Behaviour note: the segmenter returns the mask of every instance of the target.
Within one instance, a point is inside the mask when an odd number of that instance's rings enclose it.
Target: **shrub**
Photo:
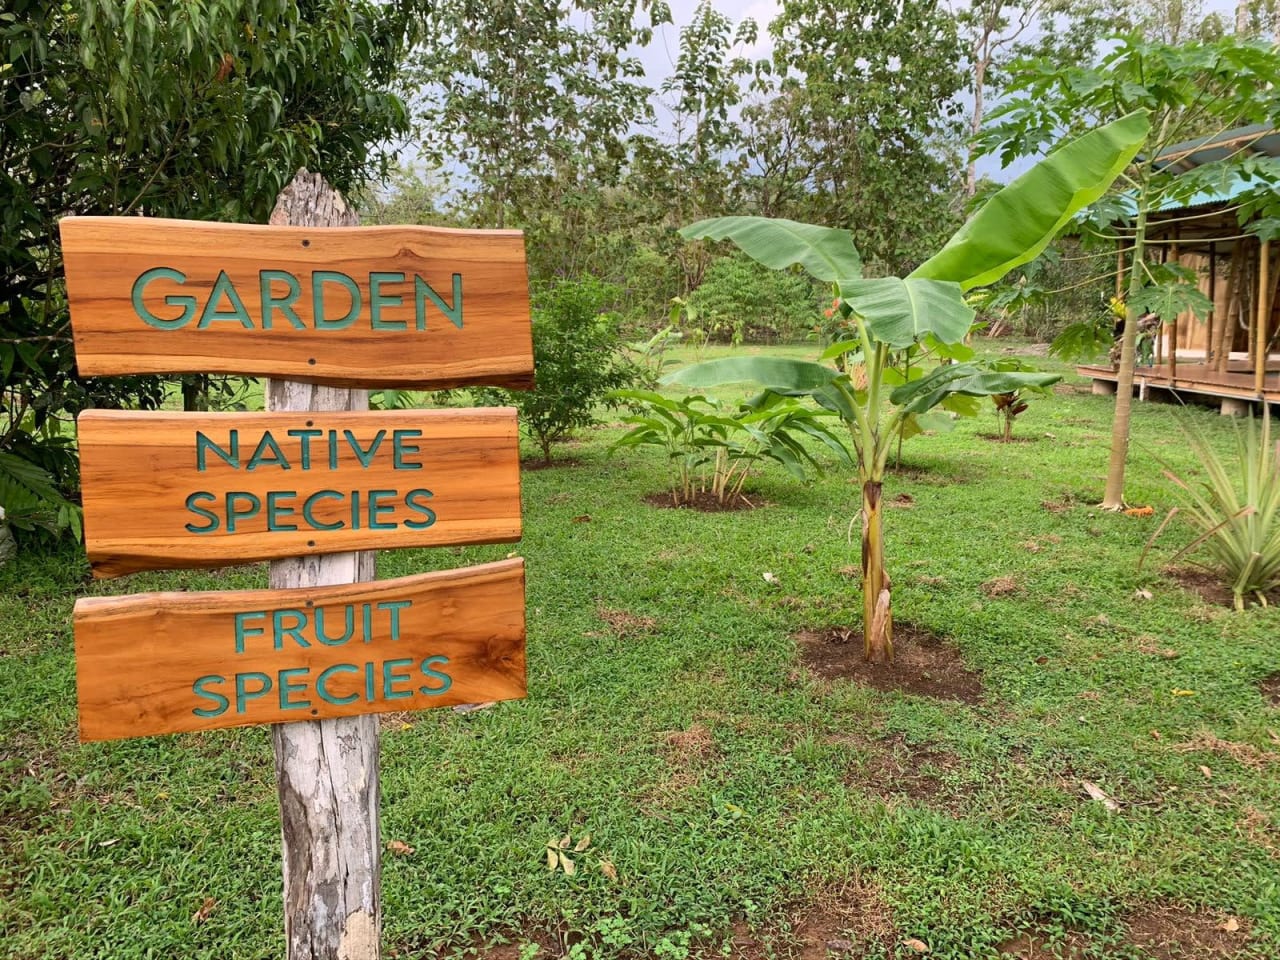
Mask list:
[[[619,295],[616,287],[587,276],[581,279],[558,281],[536,288],[532,300],[532,324],[536,387],[528,391],[483,389],[473,392],[477,402],[486,405],[513,405],[519,409],[521,424],[540,446],[545,463],[551,463],[551,445],[565,438],[574,429],[597,423],[595,411],[600,404],[612,409],[619,402],[609,397],[610,392],[637,383],[641,371],[622,354],[618,316],[608,310]]]
[[[686,298],[712,339],[738,344],[744,342],[798,341],[811,329],[818,315],[819,296],[813,285],[806,277],[789,272],[772,270],[739,253],[717,259],[707,270],[702,283]]]

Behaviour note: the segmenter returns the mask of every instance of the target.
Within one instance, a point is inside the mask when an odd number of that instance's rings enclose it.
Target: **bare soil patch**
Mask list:
[[[768,505],[763,499],[752,499],[743,494],[722,502],[709,492],[700,492],[695,494],[692,500],[677,504],[669,492],[645,495],[644,502],[654,507],[670,509],[687,509],[710,513],[731,512],[754,509]]]
[[[890,955],[899,938],[896,934],[891,909],[874,885],[850,881],[836,889],[819,891],[811,901],[791,911],[789,932],[753,931],[743,922],[734,925],[728,956],[734,960],[860,960]]]
[[[1247,944],[1249,937],[1248,922],[1237,918],[1205,914],[1173,905],[1154,904],[1131,912],[1125,919],[1129,941],[1154,960],[1230,960]]]
[[[549,462],[540,457],[522,458],[520,462],[521,469],[525,471],[534,472],[547,469],[566,468],[581,466],[583,462],[579,457],[555,457]]]
[[[1043,934],[1037,932],[1024,934],[1000,945],[997,949],[999,956],[1007,957],[1011,960],[1085,960],[1090,943],[1085,935],[1075,932],[1068,932],[1065,937],[1054,940]]]
[[[1011,576],[1000,576],[984,582],[980,586],[981,591],[989,598],[996,598],[1011,595],[1020,592],[1021,588],[1016,579]]]
[[[639,615],[623,610],[612,609],[601,606],[597,608],[597,615],[619,639],[650,632],[656,627],[657,621],[652,617]]]
[[[976,434],[978,437],[985,440],[998,443],[1006,443],[1021,444],[1038,442],[1041,438],[1036,436],[1021,434],[1017,434],[1006,438],[1003,434],[990,433],[985,432]]]
[[[1270,706],[1280,708],[1280,673],[1276,673],[1258,682],[1259,691]]]
[[[888,663],[868,663],[863,657],[863,639],[860,629],[833,627],[801,631],[797,636],[802,661],[813,674],[828,680],[847,679],[882,691],[893,691],[975,704],[982,700],[982,687],[979,675],[968,668],[955,648],[928,630],[906,622],[894,622],[895,659]]]
[[[1173,566],[1163,568],[1160,572],[1183,588],[1199,596],[1205,603],[1220,607],[1234,608],[1234,596],[1230,588],[1218,574],[1200,567],[1188,566]],[[1271,590],[1266,593],[1268,603],[1273,604],[1280,603],[1280,590]],[[1256,604],[1256,598],[1245,596],[1246,605]]]
[[[954,754],[928,744],[907,742],[900,733],[883,740],[856,740],[855,745],[869,753],[862,761],[851,765],[845,777],[845,784],[861,792],[874,795],[891,802],[904,799],[929,805],[956,808],[965,797],[963,791],[950,790],[942,779],[947,772],[961,766],[962,760]]]

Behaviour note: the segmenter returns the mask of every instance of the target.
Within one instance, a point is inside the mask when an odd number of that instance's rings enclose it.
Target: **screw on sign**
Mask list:
[[[517,560],[375,582],[373,549],[515,541],[521,534],[517,429],[514,409],[368,412],[367,386],[432,389],[471,384],[529,387],[533,366],[523,239],[518,231],[463,231],[416,227],[361,228],[339,193],[302,170],[280,196],[269,227],[126,218],[68,217],[60,223],[77,360],[81,374],[232,373],[268,376],[266,413],[188,415],[153,412],[88,411],[79,418],[86,543],[95,576],[271,559],[270,590],[81,598],[74,611],[81,740],[104,739],[271,723],[282,824],[285,928],[289,960],[372,960],[380,955],[378,713],[519,698],[526,694],[524,564]]]

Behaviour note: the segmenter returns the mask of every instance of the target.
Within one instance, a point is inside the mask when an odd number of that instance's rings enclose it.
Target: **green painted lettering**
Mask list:
[[[367,450],[361,447],[360,441],[350,429],[342,431],[348,445],[355,454],[363,469],[369,467],[386,434],[386,429],[381,429],[375,434]]]
[[[437,292],[420,277],[415,276],[415,325],[417,330],[423,331],[427,330],[426,317],[426,305],[428,300],[448,319],[459,329],[463,328],[462,276],[456,273],[452,275],[453,306],[447,305]]]
[[[233,428],[228,431],[228,443],[229,449],[224,449],[201,432],[196,431],[196,466],[198,472],[205,472],[207,468],[206,453],[211,451],[228,465],[235,469],[239,469],[239,438],[237,429]]]
[[[278,676],[278,689],[279,705],[281,710],[304,709],[311,706],[311,701],[305,698],[299,701],[291,700],[291,693],[305,693],[308,688],[306,682],[298,683],[292,682],[293,678],[300,676],[304,677],[310,673],[310,667],[299,667],[297,668],[288,668],[280,670]]]
[[[327,616],[331,611],[321,607],[316,608],[314,616],[316,638],[323,644],[329,646],[338,646],[347,643],[350,639],[354,630],[354,605],[348,604],[343,607],[344,625],[344,631],[341,636],[329,637],[325,628]]]
[[[205,329],[214,321],[237,321],[244,329],[253,330],[254,325],[240,296],[233,283],[225,271],[220,271],[214,283],[196,329]],[[230,307],[229,311],[218,309],[220,302],[224,297]]]
[[[209,685],[221,684],[225,682],[225,678],[217,675],[208,675],[199,678],[194,682],[192,688],[195,695],[212,701],[215,706],[211,707],[198,707],[191,710],[194,715],[205,718],[211,718],[219,716],[227,710],[230,701],[223,694],[205,689]]]
[[[395,429],[393,433],[393,467],[397,470],[417,470],[423,468],[423,464],[419,462],[412,462],[405,459],[406,455],[415,455],[421,453],[418,445],[404,442],[408,440],[422,437],[422,429]]]
[[[267,521],[267,527],[270,532],[291,531],[299,530],[295,522],[285,523],[280,518],[295,515],[297,510],[291,505],[285,505],[279,502],[283,499],[291,501],[296,499],[297,495],[296,491],[268,491],[266,499]]]
[[[402,673],[397,672],[413,665],[414,661],[410,659],[395,659],[384,661],[382,669],[383,682],[382,687],[383,699],[389,700],[407,698],[412,696],[412,690],[398,690],[394,688],[397,683],[411,683],[411,676],[407,671]]]
[[[209,492],[200,491],[191,493],[186,499],[185,504],[188,511],[207,519],[207,523],[203,526],[190,523],[185,524],[185,528],[189,533],[200,534],[216,532],[219,528],[220,522],[218,515],[212,511],[196,505],[197,501],[203,501],[216,502],[216,496]]]
[[[321,530],[335,530],[344,528],[344,521],[338,520],[326,523],[317,519],[313,513],[314,506],[322,499],[335,499],[340,501],[344,499],[343,494],[330,490],[321,490],[309,496],[303,504],[302,513],[304,520],[312,529]]]
[[[383,530],[394,530],[398,526],[394,521],[388,522],[381,519],[384,515],[395,513],[395,504],[380,502],[386,499],[398,497],[397,491],[384,489],[368,490],[368,529]]]
[[[418,688],[420,693],[427,695],[437,695],[445,693],[452,686],[452,679],[448,674],[431,668],[433,664],[448,664],[448,658],[444,656],[432,656],[421,661],[420,670],[424,677],[440,681],[440,686],[422,686]]]
[[[328,689],[327,684],[329,679],[333,674],[342,672],[359,674],[360,670],[356,665],[343,663],[331,666],[326,669],[318,676],[316,684],[316,691],[321,698],[330,704],[341,705],[349,703],[357,699],[358,695],[354,693],[341,697],[333,695]]]
[[[238,521],[255,517],[261,510],[261,500],[252,493],[240,491],[231,491],[226,494],[226,529],[228,533],[235,533]],[[238,506],[241,502],[244,506]]]
[[[312,645],[302,634],[302,629],[307,625],[308,615],[302,610],[285,608],[273,611],[272,620],[274,647],[276,651],[282,650],[285,637],[291,638],[300,648],[308,648]],[[285,625],[285,617],[292,619],[293,623]]]
[[[272,678],[266,674],[258,672],[248,672],[235,675],[235,686],[236,714],[244,714],[248,702],[262,697],[269,693],[273,688]],[[258,683],[256,689],[251,689],[249,683],[251,679],[256,679]]]
[[[377,330],[406,330],[407,321],[382,320],[381,311],[383,307],[400,307],[404,300],[400,294],[387,294],[382,292],[382,283],[403,283],[406,278],[404,273],[386,272],[372,272],[369,279],[371,328]]]
[[[265,430],[252,456],[248,462],[245,469],[251,471],[262,465],[278,466],[284,470],[291,469],[290,464],[270,431]]]
[[[406,528],[414,530],[422,530],[431,527],[436,521],[436,513],[427,506],[419,504],[417,500],[424,500],[433,496],[432,491],[420,488],[409,491],[405,497],[405,504],[408,509],[421,515],[422,519],[418,520],[404,520],[403,524]]]
[[[263,627],[248,626],[248,622],[251,618],[265,621],[266,611],[251,611],[235,613],[235,649],[237,654],[243,654],[245,650],[245,640],[263,635],[265,631]]]
[[[149,269],[137,277],[132,287],[132,302],[136,315],[148,325],[163,330],[176,330],[186,325],[195,315],[197,302],[195,296],[173,294],[165,295],[164,302],[169,306],[180,307],[181,311],[176,317],[164,318],[157,316],[146,305],[144,299],[146,286],[156,279],[172,280],[181,286],[186,280],[185,274],[172,268],[159,267]]]
[[[377,604],[378,609],[389,611],[390,640],[395,641],[400,641],[400,611],[412,605],[412,601],[384,601]]]
[[[262,309],[262,329],[267,330],[273,329],[273,314],[279,312],[294,329],[306,329],[306,325],[298,315],[293,305],[301,295],[301,285],[296,277],[283,270],[266,269],[259,272],[260,293]],[[273,283],[284,283],[288,289],[282,298],[275,296],[272,289]]]
[[[342,329],[350,326],[359,315],[362,309],[362,300],[360,290],[356,282],[346,275],[335,271],[315,271],[312,276],[313,307],[315,315],[315,326],[316,330],[329,329]],[[324,293],[326,285],[336,285],[346,289],[350,299],[347,311],[341,318],[331,319],[327,316],[324,301]]]
[[[318,429],[292,429],[287,431],[288,437],[299,439],[300,459],[300,466],[303,471],[311,470],[311,450],[310,441],[314,438],[322,436],[324,431]]]

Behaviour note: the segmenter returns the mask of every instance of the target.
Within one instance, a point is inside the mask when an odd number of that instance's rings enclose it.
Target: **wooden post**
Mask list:
[[[1176,313],[1170,325],[1169,340],[1169,378],[1171,387],[1176,386],[1175,382],[1177,375],[1177,355],[1179,324]],[[1180,266],[1179,229],[1175,224],[1169,259],[1177,266]]]
[[[277,724],[272,729],[283,841],[284,910],[288,960],[377,960],[380,956],[380,849],[377,715]],[[356,226],[358,217],[322,177],[301,169],[279,197],[270,224],[311,227]],[[275,589],[373,580],[375,554],[367,552],[293,558],[271,563],[270,582]],[[275,411],[368,410],[368,392],[283,380],[268,380],[267,409]]]
[[[1270,261],[1270,239],[1262,241],[1259,253],[1258,270],[1258,286],[1256,314],[1256,343],[1255,388],[1259,398],[1263,396],[1264,391],[1268,352],[1267,331],[1269,323]]]
[[[1205,342],[1205,353],[1204,362],[1207,372],[1211,367],[1213,362],[1215,341],[1214,343],[1216,304],[1217,291],[1216,286],[1216,241],[1210,241],[1208,246],[1209,256],[1208,294],[1211,305],[1206,319]]]

